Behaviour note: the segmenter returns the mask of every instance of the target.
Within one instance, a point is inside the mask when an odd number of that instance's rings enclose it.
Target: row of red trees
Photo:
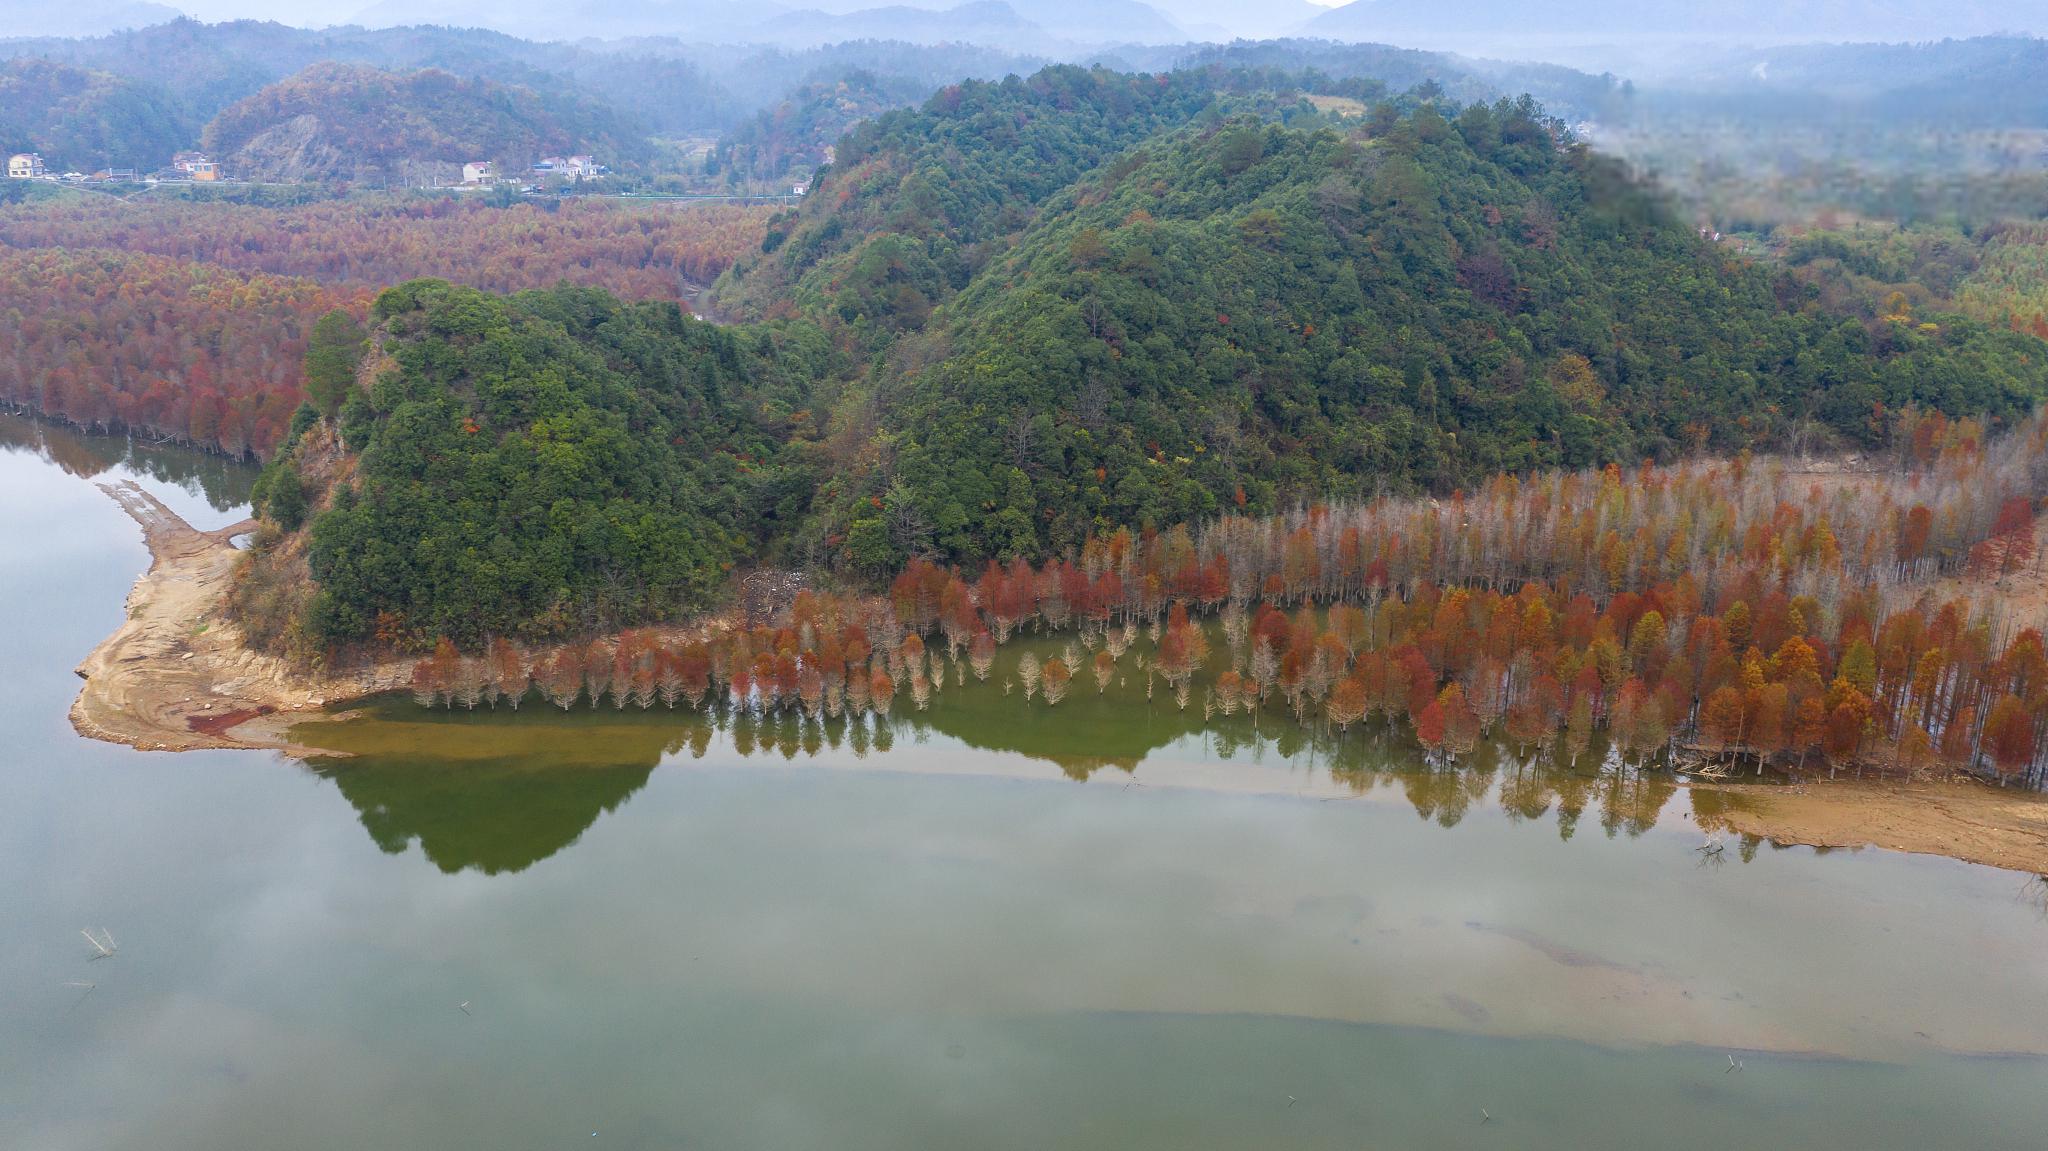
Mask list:
[[[99,200],[53,200],[0,208],[0,245],[24,249],[108,249],[161,256],[243,272],[314,279],[323,283],[375,288],[422,276],[438,277],[500,293],[550,286],[560,282],[603,287],[626,299],[678,299],[684,280],[706,284],[762,241],[772,209],[754,205],[639,203],[594,198],[497,206],[459,197],[345,198],[283,208],[219,202],[139,201],[114,210]]]
[[[1471,499],[1385,502],[1160,532],[1123,530],[1088,542],[1076,559],[988,566],[975,575],[914,561],[880,601],[802,595],[784,626],[676,637],[649,630],[528,659],[501,642],[486,657],[465,657],[444,644],[415,677],[422,699],[461,702],[523,694],[529,678],[555,703],[730,700],[822,716],[887,708],[902,689],[921,706],[952,677],[992,675],[999,646],[1023,630],[1072,631],[1089,652],[1025,653],[1014,666],[1027,698],[1057,703],[1077,677],[1162,676],[1181,704],[1228,712],[1274,708],[1341,730],[1371,718],[1410,726],[1430,753],[1455,758],[1489,736],[1577,761],[1601,730],[1624,759],[1652,759],[1679,745],[1711,759],[1950,766],[2039,780],[2048,740],[2048,657],[2038,630],[2008,628],[1996,612],[1909,581],[1960,566],[1989,542],[2004,562],[2032,563],[2030,531],[2043,429],[2039,420],[1990,446],[1973,428],[1945,428],[1947,443],[1916,470],[1812,479],[1773,461],[1501,480]],[[1916,522],[1935,522],[1945,534],[1940,561],[1915,567]]]
[[[282,437],[300,401],[305,338],[316,318],[335,307],[360,311],[367,306],[367,291],[328,288],[308,280],[244,273],[153,256],[106,251],[27,251],[0,249],[0,399],[96,430],[128,429],[239,455],[266,455]]]

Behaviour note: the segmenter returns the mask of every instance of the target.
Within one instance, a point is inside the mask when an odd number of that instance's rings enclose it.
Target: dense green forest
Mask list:
[[[1191,71],[1152,76],[1057,65],[1023,79],[956,84],[938,93],[922,109],[897,111],[861,125],[839,142],[834,170],[798,211],[771,229],[761,259],[736,269],[720,283],[715,300],[722,309],[750,319],[793,312],[836,316],[871,345],[891,332],[920,325],[931,307],[966,285],[997,245],[1028,223],[1041,203],[1098,165],[1157,133],[1238,106],[1272,108],[1271,93],[1238,96],[1230,89],[1254,87],[1251,74]]]
[[[854,134],[776,250],[728,274],[726,300],[776,300],[884,358],[840,414],[841,426],[869,428],[824,495],[816,527],[854,567],[882,571],[923,550],[963,560],[1064,549],[1110,522],[1179,522],[1236,502],[1264,509],[1338,490],[1462,486],[1495,471],[1651,457],[1770,441],[1814,424],[1867,440],[1880,410],[1910,403],[2012,415],[2043,394],[2038,343],[1960,316],[1926,324],[1868,320],[1820,305],[1813,286],[1705,243],[1656,193],[1577,144],[1530,103],[1469,106],[1449,117],[1427,102],[1401,116],[1390,102],[1356,125],[1285,111],[1266,119],[1220,119],[1228,98],[1190,110],[1170,83],[1132,93],[1118,76],[1055,71],[1014,86],[967,86]],[[1146,141],[1053,195],[1041,190],[1065,174],[1048,164],[1004,163],[1011,152],[1109,155],[1127,134]],[[1189,126],[1158,135],[1147,128],[1176,114]],[[943,155],[951,180],[930,177]]]
[[[371,639],[403,643],[443,634],[469,643],[489,634],[546,635],[676,615],[705,604],[732,566],[803,513],[813,484],[799,446],[789,447],[793,406],[833,372],[828,351],[800,333],[741,333],[694,320],[672,303],[624,304],[598,290],[565,288],[500,297],[435,281],[417,281],[385,292],[373,307],[391,361],[368,390],[351,390],[337,412],[342,441],[357,452],[352,476],[311,524],[309,563],[320,588],[304,622],[329,642]],[[273,519],[289,524],[304,496],[297,440],[260,480],[258,499]]]
[[[1583,147],[1531,101],[1455,106],[1425,91],[1336,115],[1301,97],[1199,72],[1149,78],[1057,67],[1025,80],[963,84],[854,130],[803,206],[771,228],[758,256],[720,282],[720,303],[752,321],[716,328],[662,304],[625,305],[586,288],[495,297],[428,281],[388,291],[374,310],[389,363],[338,415],[355,471],[323,495],[333,468],[290,450],[273,465],[273,482],[312,498],[310,560],[322,591],[301,617],[319,641],[472,642],[494,633],[536,637],[668,618],[706,601],[733,565],[764,559],[876,577],[920,555],[967,563],[1064,555],[1119,524],[1170,526],[1225,510],[1274,511],[1333,494],[1453,490],[1497,472],[1680,456],[1816,437],[1876,444],[1901,406],[2012,417],[2048,394],[2048,346],[2029,334],[1935,309],[1908,316],[1850,306],[1792,266],[1748,261],[1679,220],[1666,197]]]

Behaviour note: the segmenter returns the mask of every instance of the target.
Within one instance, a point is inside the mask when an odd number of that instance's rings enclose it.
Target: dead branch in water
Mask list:
[[[94,960],[113,957],[119,949],[109,931],[103,927],[98,929],[99,934],[95,935],[93,929],[81,929],[81,933],[95,949],[96,954],[90,958]]]

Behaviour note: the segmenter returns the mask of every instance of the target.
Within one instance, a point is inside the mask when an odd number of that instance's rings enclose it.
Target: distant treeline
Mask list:
[[[91,39],[19,39],[0,42],[0,150],[40,150],[53,164],[86,172],[107,166],[155,169],[179,149],[196,147],[208,122],[261,90],[322,65],[360,66],[407,74],[425,69],[605,109],[627,122],[636,138],[729,130],[806,84],[864,70],[909,88],[908,101],[964,76],[994,76],[1037,67],[1042,61],[977,47],[856,42],[802,51],[762,48],[733,51],[652,39],[608,46],[536,43],[488,31],[439,27],[311,30],[252,20],[210,24],[183,20]]]
[[[429,272],[504,293],[569,282],[598,284],[629,298],[677,300],[758,245],[768,210],[734,205],[648,205],[588,200],[495,207],[473,200],[415,197],[328,202],[288,208],[146,200],[126,205],[80,196],[0,208],[0,285],[9,303],[0,313],[0,398],[89,427],[130,429],[235,454],[273,452],[302,398],[300,361],[312,321],[337,307],[362,316],[377,287]]]

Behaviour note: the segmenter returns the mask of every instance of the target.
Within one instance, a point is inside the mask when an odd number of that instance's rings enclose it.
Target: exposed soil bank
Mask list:
[[[406,685],[410,668],[397,664],[380,665],[332,678],[311,681],[280,659],[249,650],[221,610],[241,553],[230,542],[256,526],[252,520],[207,533],[194,528],[133,482],[102,486],[141,527],[153,561],[127,597],[127,620],[75,670],[86,681],[70,712],[74,727],[85,736],[148,750],[186,750],[200,748],[270,748],[299,753],[284,737],[284,720],[292,713],[316,711],[328,704]]]
[[[1973,782],[1902,783],[1843,780],[1810,782],[1789,786],[1694,783],[1693,790],[1718,792],[1731,802],[1701,823],[1739,834],[1758,835],[1780,843],[1825,847],[1874,846],[1890,850],[1933,855],[2048,876],[2048,796]]]

